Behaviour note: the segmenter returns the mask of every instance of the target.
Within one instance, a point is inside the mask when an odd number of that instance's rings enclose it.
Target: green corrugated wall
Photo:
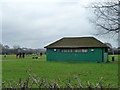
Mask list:
[[[65,52],[67,53],[63,52],[59,52],[59,49],[55,49],[58,51],[54,51],[54,49],[47,49],[47,61],[59,61],[74,62],[103,62],[101,61],[106,62],[107,60],[107,53],[105,53],[105,48],[94,48],[94,52],[93,50],[92,52],[91,49],[93,49],[93,48],[90,48],[89,48],[87,53],[83,53],[82,51],[81,53],[75,52],[77,53],[73,52],[71,53]],[[102,55],[103,53],[103,57]]]

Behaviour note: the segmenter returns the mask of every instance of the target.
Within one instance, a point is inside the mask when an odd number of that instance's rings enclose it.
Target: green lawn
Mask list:
[[[11,55],[7,55],[7,57],[2,59],[5,60],[9,60],[7,61],[2,61],[2,81],[6,81],[7,82],[11,80],[13,80],[18,81],[20,77],[21,78],[24,80],[28,77],[28,74],[26,72],[27,68],[30,68],[32,71],[34,73],[40,77],[47,78],[47,81],[56,80],[59,78],[62,80],[70,79],[73,84],[77,82],[78,82],[75,78],[74,80],[74,75],[78,76],[83,82],[89,81],[94,83],[95,85],[102,76],[103,78],[103,85],[106,86],[107,86],[108,83],[116,85],[113,87],[117,87],[118,81],[118,65],[117,60],[118,56],[116,56],[116,60],[113,64],[113,62],[107,63],[82,63],[58,62],[46,62],[46,57],[44,54],[41,58],[40,55],[38,60],[34,60],[33,61],[32,56],[26,56],[26,58],[24,59],[16,59],[16,56]],[[111,56],[108,57],[111,58]]]
[[[120,60],[120,55],[114,55],[115,61],[116,61]],[[109,55],[108,58],[111,62],[112,59],[112,55]]]

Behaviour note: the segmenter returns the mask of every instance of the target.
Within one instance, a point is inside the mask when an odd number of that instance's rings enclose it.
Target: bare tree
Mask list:
[[[108,1],[96,2],[92,3],[90,7],[92,7],[92,11],[93,9],[94,14],[93,18],[90,19],[90,21],[96,25],[98,31],[96,35],[103,35],[108,34],[112,37],[113,35],[118,36],[117,41],[118,39],[118,47],[120,47],[120,0],[106,0]]]
[[[8,45],[4,45],[5,49],[9,49],[10,47]]]
[[[102,34],[113,33],[118,34],[120,31],[120,1],[118,0],[108,0],[110,1],[106,0],[108,1],[102,2],[104,1],[100,2],[93,3],[91,7],[92,7],[94,14],[94,19],[93,17],[90,21],[96,25],[98,30],[99,30],[99,33],[97,34]]]
[[[15,49],[19,49],[21,47],[18,45],[14,45],[13,48]]]
[[[15,55],[16,54],[20,52],[22,51],[20,51],[21,49],[19,45],[14,45],[13,47]]]

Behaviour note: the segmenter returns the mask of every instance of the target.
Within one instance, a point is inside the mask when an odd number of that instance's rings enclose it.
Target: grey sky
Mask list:
[[[15,2],[14,0],[11,2],[9,2],[6,0],[6,2],[2,2],[2,43],[10,45],[11,47],[14,45],[20,45],[21,47],[36,48],[42,48],[46,45],[50,44],[50,43],[59,39],[63,37],[70,37],[76,36],[74,37],[89,36],[93,36],[94,33],[96,33],[96,31],[93,24],[90,24],[89,20],[88,19],[89,15],[89,11],[84,8],[84,6],[90,2],[90,0],[69,0],[71,1],[66,0],[66,2],[62,0],[55,1],[49,2],[46,0],[46,2],[38,1],[39,2],[34,2],[34,0],[32,0],[24,2]],[[115,47],[117,46],[117,42],[115,40],[102,37],[103,38],[99,37],[96,38],[104,42],[112,42],[111,44]],[[24,0],[20,0],[22,1]]]

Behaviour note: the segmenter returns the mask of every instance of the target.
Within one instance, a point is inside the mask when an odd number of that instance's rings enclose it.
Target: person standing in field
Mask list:
[[[19,54],[17,52],[16,57],[17,59]]]
[[[19,56],[19,58],[21,58],[21,54],[22,55],[20,51]]]
[[[114,62],[114,54],[112,57],[112,62]]]
[[[25,53],[22,53],[22,58],[26,57],[25,56]]]
[[[40,56],[42,56],[42,52],[41,51]]]
[[[6,53],[4,53],[4,58],[6,58]]]

